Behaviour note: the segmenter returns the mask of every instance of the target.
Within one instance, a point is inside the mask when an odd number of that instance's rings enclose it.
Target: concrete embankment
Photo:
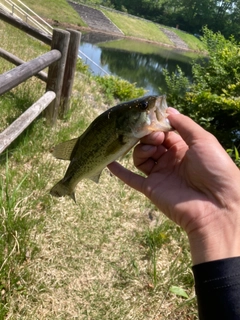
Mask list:
[[[114,24],[99,10],[83,4],[76,3],[69,1],[69,3],[78,13],[92,31],[105,33],[110,34],[114,37],[123,37],[124,35],[122,31]],[[170,39],[173,45],[172,46],[176,48],[181,49],[187,50],[189,49],[186,43],[181,39],[172,31],[168,30],[170,29],[161,28],[162,32],[164,32],[166,36]],[[97,41],[100,42],[102,41]]]

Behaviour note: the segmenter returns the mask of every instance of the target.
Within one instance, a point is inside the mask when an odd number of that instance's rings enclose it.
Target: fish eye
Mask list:
[[[146,110],[148,106],[148,102],[146,101],[144,101],[138,104],[138,105],[141,110]]]

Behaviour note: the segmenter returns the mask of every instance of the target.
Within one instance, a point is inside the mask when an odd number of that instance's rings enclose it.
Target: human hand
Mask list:
[[[173,132],[166,133],[156,132],[142,138],[140,143],[134,149],[133,157],[135,166],[144,173],[146,177],[138,175],[126,169],[116,162],[112,163],[108,166],[111,171],[125,183],[146,195],[163,213],[185,230],[188,236],[193,260],[193,264],[230,257],[240,256],[240,172],[215,137],[206,131],[189,118],[169,108],[169,120],[171,124],[179,133]]]

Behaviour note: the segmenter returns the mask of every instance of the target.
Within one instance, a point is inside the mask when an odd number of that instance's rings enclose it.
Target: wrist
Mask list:
[[[188,235],[193,264],[194,265],[210,261],[240,256],[240,218],[237,210],[233,212],[221,213],[217,215],[214,221],[189,234]]]

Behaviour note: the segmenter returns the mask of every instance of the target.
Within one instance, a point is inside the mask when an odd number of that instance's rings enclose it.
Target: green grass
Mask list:
[[[56,143],[79,136],[97,115],[109,106],[96,81],[86,72],[77,72],[71,101],[71,108],[67,116],[52,128],[47,126],[44,118],[40,116],[0,157],[0,217],[0,319],[97,319],[127,320],[162,319],[197,319],[193,280],[191,272],[191,263],[188,244],[185,234],[177,227],[166,219],[144,196],[131,189],[109,174],[108,169],[104,170],[98,185],[88,180],[83,180],[78,186],[76,194],[77,204],[67,198],[58,199],[50,197],[49,190],[63,175],[69,162],[53,159],[50,151]],[[1,115],[1,131],[7,126],[37,99],[41,96],[45,89],[45,84],[34,78],[0,97]],[[47,46],[0,22],[2,47],[25,60],[29,60],[48,50]],[[187,299],[171,291],[172,285],[181,288],[189,295]],[[127,167],[136,171],[129,154],[122,162]],[[0,72],[10,69],[11,64],[0,59]]]
[[[116,25],[117,25],[120,30],[127,36],[129,36],[152,41],[171,45],[172,43],[164,33],[160,30],[159,26],[149,21],[149,22],[145,20],[145,21],[118,13],[106,10],[102,10],[111,21]]]
[[[178,29],[174,29],[173,31],[172,27],[170,30],[175,32],[189,47],[191,49],[198,52],[201,51],[206,51],[206,49],[202,42],[197,38],[195,36],[188,33],[182,31]]]
[[[37,1],[33,0],[24,0],[24,4],[26,5],[32,10],[38,14],[41,18],[46,19],[55,20],[59,22],[64,23],[71,24],[79,26],[86,26],[86,25],[75,10],[70,6],[66,0],[50,0],[52,1],[46,0]]]
[[[2,294],[2,299],[0,303],[0,310],[2,310],[2,316],[8,309],[8,302],[15,293],[15,292],[24,293],[25,289],[25,283],[31,281],[31,276],[27,264],[28,259],[38,250],[34,240],[30,238],[30,234],[29,230],[39,222],[39,219],[30,217],[32,213],[31,211],[36,204],[30,195],[25,193],[27,188],[28,172],[21,175],[17,174],[17,168],[12,168],[9,163],[8,153],[6,153],[6,161],[5,168],[2,168],[1,172],[5,176],[1,176],[0,201],[0,214],[1,218],[0,233],[1,234],[0,245],[1,254],[0,259],[0,272],[1,276],[0,287]]]
[[[13,54],[17,55],[20,58],[25,61],[33,59],[39,55],[44,53],[48,51],[49,47],[41,42],[35,40],[31,37],[27,36],[24,32],[11,26],[12,25],[6,24],[0,20],[1,47]],[[1,63],[1,72],[3,72],[3,68],[8,71],[10,64],[3,63],[5,64]]]
[[[165,26],[156,24],[146,20],[137,19],[137,18],[125,15],[108,10],[102,10],[107,17],[116,24],[119,29],[123,31],[126,36],[135,37],[141,39],[149,40],[153,42],[161,43],[166,45],[175,46],[169,39],[161,30],[160,28],[164,28],[168,29],[177,34],[177,36],[183,40],[188,46],[190,50],[197,51],[204,51],[205,49],[201,41],[194,36],[178,29],[166,27]]]
[[[147,40],[158,43],[172,46],[173,44],[168,38],[159,28],[164,26],[153,23],[150,21],[138,19],[134,17],[125,15],[108,10],[101,10],[112,22],[116,24],[119,29],[122,30],[125,36],[133,37],[144,40]],[[57,21],[64,26],[69,24],[73,25],[86,27],[86,23],[81,18],[77,12],[70,6],[66,0],[54,0],[50,1],[46,0],[37,1],[31,0],[25,0],[24,3],[37,13],[42,18],[51,20],[53,24],[55,24],[54,20]],[[170,28],[166,27],[177,34],[182,40],[186,42],[190,49],[196,51],[204,51],[205,49],[202,44],[201,41],[192,35],[177,29]]]

